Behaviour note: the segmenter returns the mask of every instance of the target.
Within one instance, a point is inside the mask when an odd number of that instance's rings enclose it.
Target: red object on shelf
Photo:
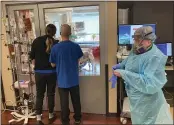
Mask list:
[[[100,57],[100,47],[99,46],[97,47],[92,48],[92,52],[95,59],[96,58]]]

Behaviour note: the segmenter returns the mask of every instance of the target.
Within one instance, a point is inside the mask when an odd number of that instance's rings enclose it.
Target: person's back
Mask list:
[[[69,40],[69,38],[71,34],[71,28],[69,25],[65,24],[61,26],[61,32],[62,42],[54,46],[51,51],[50,60],[52,66],[55,67],[56,65],[56,69],[58,81],[58,85],[60,98],[61,108],[61,121],[63,125],[69,125],[70,120],[69,117],[70,113],[69,106],[69,93],[70,93],[73,106],[74,110],[74,115],[75,123],[76,125],[80,124],[81,120],[81,108],[80,99],[79,84],[78,61],[83,55],[83,53],[79,45]]]
[[[37,91],[36,102],[36,113],[37,125],[44,125],[44,124],[41,117],[42,111],[43,101],[45,92],[47,89],[48,104],[49,112],[49,116],[48,121],[49,119],[49,124],[51,124],[55,121],[56,117],[56,115],[52,112],[54,112],[54,108],[55,102],[54,103],[55,96],[56,80],[56,69],[52,67],[49,61],[49,60],[51,49],[56,43],[56,42],[53,37],[56,33],[56,29],[55,25],[51,24],[48,24],[46,27],[45,31],[46,35],[42,36],[39,37],[34,40],[31,47],[30,59],[31,59],[35,67],[34,69],[35,73],[36,93]]]
[[[32,53],[32,56],[33,54],[35,59],[35,70],[37,73],[37,70],[51,70],[56,69],[52,67],[49,61],[49,58],[50,54],[45,51],[47,47],[46,44],[47,38],[50,36],[46,35],[43,35],[45,36],[41,36],[35,39],[33,42],[32,46],[34,46],[31,48],[35,50],[31,52],[33,52],[35,52],[33,53],[35,54]],[[49,38],[53,40],[53,44],[56,44],[55,40],[53,38]]]
[[[63,88],[67,88],[72,87],[78,85],[79,81],[78,61],[83,54],[80,50],[81,50],[79,45],[71,41],[67,40],[66,40],[54,46],[52,49],[56,55],[56,69],[59,82],[59,87]]]

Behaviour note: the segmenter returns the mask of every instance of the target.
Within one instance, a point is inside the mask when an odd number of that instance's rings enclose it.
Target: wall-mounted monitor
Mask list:
[[[85,26],[84,22],[75,22],[75,28],[78,30],[84,30]]]
[[[143,24],[141,25],[119,25],[118,32],[118,39],[119,45],[126,45],[133,44],[133,40],[132,35],[134,35],[134,32],[139,28],[143,26],[151,26],[153,29],[154,34],[156,31],[156,24]]]
[[[166,55],[168,56],[172,56],[172,43],[158,43],[160,44],[156,44],[156,45],[161,51],[162,52]]]

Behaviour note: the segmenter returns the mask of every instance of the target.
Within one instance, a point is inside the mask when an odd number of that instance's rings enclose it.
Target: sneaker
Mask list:
[[[76,121],[75,120],[74,125],[80,125],[81,123],[81,121]]]
[[[37,125],[43,125],[45,124],[41,121],[37,121]]]
[[[47,121],[49,121],[49,124],[52,124],[57,118],[56,114],[52,114],[55,115]]]

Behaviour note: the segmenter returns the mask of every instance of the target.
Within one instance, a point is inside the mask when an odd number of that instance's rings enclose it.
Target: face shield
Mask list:
[[[152,42],[154,42],[156,38],[156,36],[153,32],[153,31],[152,27],[148,26],[144,27],[141,27],[137,29],[132,37],[133,37],[134,41],[134,43],[133,48],[136,53],[138,52],[139,53],[143,53],[147,51],[148,47],[144,46],[143,43],[144,40],[148,40]]]
[[[133,35],[132,37],[134,41],[134,45],[136,45],[140,44],[142,40],[142,36],[140,35]]]

